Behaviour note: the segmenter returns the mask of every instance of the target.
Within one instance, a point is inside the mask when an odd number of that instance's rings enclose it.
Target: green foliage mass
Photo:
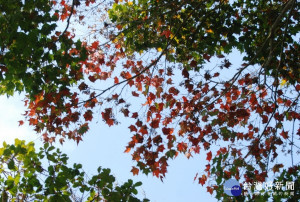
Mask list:
[[[243,60],[250,65],[260,65],[264,67],[263,73],[267,75],[278,76],[286,78],[292,83],[299,82],[300,77],[299,66],[300,57],[297,53],[299,50],[299,15],[297,11],[299,8],[299,1],[264,1],[236,0],[232,1],[224,0],[216,1],[212,0],[204,1],[193,0],[189,1],[163,0],[165,1],[147,0],[141,1],[133,1],[133,3],[115,4],[109,12],[109,16],[113,23],[119,26],[124,36],[124,45],[128,52],[138,52],[148,50],[152,48],[175,49],[175,54],[167,52],[167,60],[182,63],[188,69],[194,69],[198,70],[203,67],[206,60],[213,56],[230,53],[235,49],[245,54]],[[285,68],[278,68],[278,66],[285,66]],[[292,71],[292,75],[288,74]]]
[[[13,95],[14,92],[28,92],[32,98],[37,94],[43,91],[49,92],[65,88],[76,82],[82,75],[78,71],[80,68],[78,62],[85,59],[85,50],[81,45],[80,41],[75,42],[65,33],[61,34],[56,31],[58,19],[55,13],[52,9],[52,4],[47,0],[27,0],[29,1],[15,0],[10,1],[0,0],[0,27],[1,25],[0,38],[0,94]],[[80,54],[67,54],[72,48],[76,48]]]
[[[110,174],[110,169],[103,168],[99,167],[96,175],[88,177],[86,173],[82,170],[82,164],[75,164],[69,168],[67,155],[62,153],[60,150],[52,146],[47,143],[36,152],[33,141],[26,144],[25,141],[16,139],[14,144],[9,144],[3,143],[3,147],[0,148],[0,188],[1,192],[0,201],[50,201],[48,202],[66,201],[141,201],[135,195],[138,193],[136,188],[141,186],[141,182],[134,183],[131,179],[123,184],[116,184],[116,178]],[[148,201],[146,198],[142,201]]]

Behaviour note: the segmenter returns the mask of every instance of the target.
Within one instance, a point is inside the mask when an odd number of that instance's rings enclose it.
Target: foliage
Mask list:
[[[72,168],[67,165],[68,157],[59,150],[47,143],[36,153],[33,141],[27,144],[23,141],[16,139],[15,144],[9,145],[4,142],[2,148],[0,148],[0,189],[2,190],[1,201],[90,201],[141,201],[134,196],[137,192],[136,188],[141,185],[141,182],[133,183],[132,179],[121,185],[117,185],[115,181],[115,177],[110,174],[110,169],[106,169],[99,167],[96,175],[87,178],[86,174],[82,169],[82,164],[74,164]],[[146,198],[144,201],[148,201]]]
[[[78,62],[86,58],[85,50],[80,41],[74,42],[72,34],[66,30],[62,32],[56,31],[58,19],[58,11],[53,11],[53,4],[46,0],[31,0],[27,1],[15,0],[10,1],[0,0],[0,24],[1,28],[0,37],[0,68],[1,72],[0,77],[0,94],[13,95],[14,91],[21,92],[24,90],[33,98],[41,93],[45,93],[66,91],[66,87],[79,80],[82,76]]]
[[[226,0],[213,1],[205,0],[178,1],[174,0],[106,1],[86,0],[84,4],[75,0],[68,2],[61,0],[46,5],[59,10],[51,13],[53,19],[67,21],[67,29],[71,22],[81,25],[88,24],[90,41],[84,39],[74,47],[71,37],[60,37],[52,43],[61,43],[58,47],[63,47],[67,39],[71,45],[62,51],[54,48],[49,54],[59,51],[61,58],[48,61],[51,66],[46,71],[55,70],[54,64],[62,64],[52,75],[50,88],[43,82],[36,82],[41,91],[32,91],[30,85],[23,82],[25,89],[31,95],[27,101],[28,110],[25,115],[37,132],[43,133],[44,141],[53,142],[58,136],[61,143],[67,138],[80,142],[89,128],[89,124],[100,111],[103,121],[110,126],[117,125],[121,113],[131,122],[129,129],[133,137],[124,151],[130,153],[138,165],[132,169],[133,174],[137,174],[141,171],[146,174],[151,173],[162,180],[167,172],[168,161],[181,153],[189,158],[203,151],[206,155],[206,169],[196,178],[203,186],[209,178],[215,179],[215,185],[207,186],[208,192],[215,193],[218,199],[226,198],[221,187],[227,179],[232,178],[250,183],[266,181],[274,173],[275,177],[298,165],[294,161],[294,155],[299,152],[299,98],[300,94],[299,49],[299,2],[295,0],[274,1]],[[17,54],[11,43],[6,42],[4,55]],[[1,61],[2,66],[8,66],[23,57],[18,57]],[[40,72],[38,78],[43,78],[48,75],[39,67],[32,69],[33,73]],[[11,65],[9,74],[1,69],[2,73],[15,76],[16,65]],[[15,83],[14,77],[4,76],[0,81]],[[53,33],[54,28],[44,36],[50,40]],[[231,57],[238,57],[242,60],[241,64],[237,64]],[[44,57],[36,57],[25,61],[36,62]],[[281,155],[290,156],[291,162],[287,163]],[[29,63],[24,70],[35,66]],[[53,21],[46,19],[43,23],[48,24]],[[12,14],[9,9],[3,16]],[[14,32],[23,33],[17,27]],[[42,43],[37,47],[48,47]],[[294,179],[298,180],[298,171]],[[19,18],[15,24],[20,24]],[[23,43],[16,40],[16,44]]]

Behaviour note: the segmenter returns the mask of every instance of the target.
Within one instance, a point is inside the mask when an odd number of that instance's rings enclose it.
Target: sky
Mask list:
[[[132,178],[134,182],[141,181],[143,184],[139,190],[139,198],[147,197],[150,201],[159,202],[177,202],[185,201],[194,202],[204,200],[208,202],[218,201],[206,191],[206,186],[202,187],[194,178],[197,173],[201,174],[204,168],[207,163],[206,158],[206,152],[189,159],[182,155],[178,155],[176,159],[169,162],[168,172],[163,182],[150,174],[147,176],[141,172],[138,176],[133,176],[130,171],[135,164],[129,153],[124,153],[125,147],[130,140],[130,135],[127,124],[120,124],[117,126],[109,127],[100,121],[90,126],[90,131],[83,137],[83,141],[78,144],[72,142],[66,141],[63,146],[57,145],[65,153],[69,156],[69,163],[70,167],[74,163],[81,163],[85,172],[91,175],[96,174],[96,169],[100,166],[104,168],[110,168],[118,183],[123,183]],[[22,115],[25,111],[24,103],[22,101],[25,96],[16,94],[14,97],[7,98],[6,96],[0,96],[0,144],[2,147],[2,142],[13,143],[15,138],[22,139],[28,141],[34,141],[37,149],[42,145],[40,138],[26,122],[20,127],[18,121],[23,119]]]

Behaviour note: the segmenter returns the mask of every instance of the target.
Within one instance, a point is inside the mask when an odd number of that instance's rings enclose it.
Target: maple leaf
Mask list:
[[[280,134],[284,139],[288,139],[288,131],[284,132],[286,131],[282,131]]]
[[[114,125],[114,120],[112,119],[108,119],[107,118],[106,123],[110,126]]]
[[[211,161],[212,157],[212,152],[211,151],[207,153],[207,157],[206,160]]]
[[[197,67],[197,62],[194,60],[192,60],[190,64],[191,67]]]
[[[154,128],[158,128],[159,126],[160,121],[156,119],[157,120],[153,120],[150,124],[151,127]]]
[[[123,152],[125,153],[129,153],[131,149],[130,147],[126,147],[125,151]]]
[[[148,131],[146,126],[144,126],[140,128],[139,132],[144,135],[149,133],[148,132]]]
[[[160,172],[160,170],[159,169],[155,169],[153,172],[153,176],[156,176],[158,179]]]
[[[133,112],[135,113],[132,113],[132,118],[137,118],[138,117],[138,113],[137,112]]]
[[[285,166],[282,164],[278,164],[274,165],[274,167],[272,169],[274,173],[279,172],[280,168],[283,168]]]
[[[19,120],[21,121],[17,121],[19,122],[19,126],[23,125],[24,123],[24,121],[23,120]]]
[[[93,112],[91,110],[87,110],[89,111],[86,111],[84,115],[83,115],[86,121],[91,121],[93,118],[93,114],[92,116]]]
[[[99,42],[98,41],[94,41],[91,46],[93,49],[97,49],[99,45]]]
[[[185,67],[182,71],[182,75],[186,78],[189,78],[189,73],[186,69]]]
[[[183,152],[185,152],[187,148],[187,144],[183,142],[182,142],[178,144],[177,147],[178,151]]]
[[[119,79],[116,77],[114,77],[114,82],[115,84],[119,83]]]
[[[169,30],[164,30],[161,34],[161,35],[167,37],[165,38],[169,38],[169,37],[171,33],[171,31]]]
[[[203,174],[202,177],[199,177],[199,184],[201,184],[203,186],[206,182],[207,178],[206,175]]]
[[[213,192],[213,188],[208,186],[207,187],[207,192],[209,192],[212,196]]]
[[[132,133],[133,131],[137,132],[137,128],[133,125],[130,125],[129,128]]]
[[[139,169],[133,166],[132,165],[131,173],[132,171],[133,175],[138,175],[139,171]]]
[[[172,128],[167,128],[166,127],[162,128],[162,130],[163,134],[167,135],[171,135],[173,133],[174,129]]]

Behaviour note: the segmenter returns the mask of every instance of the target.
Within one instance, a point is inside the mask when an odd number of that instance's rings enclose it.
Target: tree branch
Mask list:
[[[70,20],[74,11],[75,4],[75,0],[72,0],[72,4],[69,17],[68,17],[67,21],[67,25],[65,29],[62,33],[61,36],[63,36],[66,32],[69,27],[70,23]]]

